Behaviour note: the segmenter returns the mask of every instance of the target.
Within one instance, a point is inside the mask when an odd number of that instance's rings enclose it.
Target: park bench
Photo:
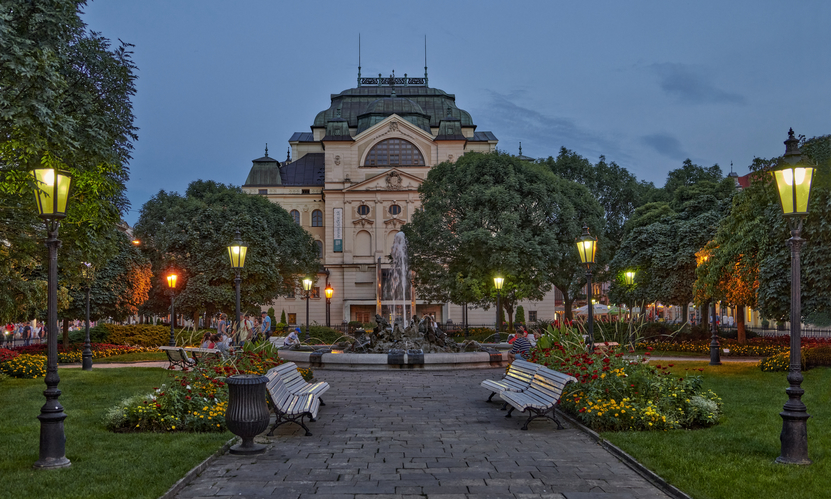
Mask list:
[[[189,347],[184,347],[183,349],[186,353],[190,354],[197,363],[211,355],[221,355],[221,351],[217,349],[213,348]]]
[[[274,430],[282,424],[293,423],[300,425],[306,432],[306,436],[313,435],[303,421],[307,415],[310,421],[315,421],[320,404],[320,399],[312,394],[305,394],[301,395],[291,393],[278,372],[275,372],[277,368],[273,368],[266,373],[268,380],[266,388],[275,416],[275,422],[267,435],[273,435]]]
[[[500,394],[505,391],[514,392],[522,392],[530,386],[535,374],[540,366],[536,364],[518,359],[510,365],[506,374],[501,380],[486,380],[481,383],[480,386],[489,390],[492,392],[486,402],[490,402],[494,395]]]
[[[298,395],[305,395],[310,394],[318,398],[322,407],[326,405],[322,400],[320,396],[330,388],[329,384],[325,382],[309,383],[304,380],[298,370],[296,365],[292,362],[288,362],[271,369],[280,376],[290,393]]]
[[[505,417],[510,417],[514,409],[518,409],[522,412],[529,411],[529,418],[521,429],[526,431],[529,423],[534,419],[544,417],[553,420],[561,430],[563,426],[556,417],[556,406],[566,385],[571,382],[577,382],[577,378],[540,366],[527,389],[521,392],[502,391],[499,396],[512,406]],[[550,410],[551,416],[547,415]]]
[[[158,346],[159,349],[165,352],[170,363],[168,368],[171,369],[178,366],[183,370],[186,370],[193,367],[198,364],[198,360],[194,358],[190,358],[182,347]]]

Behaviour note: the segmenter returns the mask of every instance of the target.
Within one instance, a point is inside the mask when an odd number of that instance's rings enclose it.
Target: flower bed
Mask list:
[[[257,351],[242,351],[231,361],[209,360],[196,366],[191,370],[171,372],[171,381],[149,393],[130,397],[108,410],[104,419],[105,426],[112,431],[127,432],[168,431],[194,431],[205,432],[226,430],[225,416],[228,400],[228,392],[225,382],[226,377],[235,374],[264,374],[271,368],[283,363],[274,351],[264,349]]]
[[[0,348],[0,363],[10,360],[18,356],[19,354],[18,352],[11,350],[3,348]]]
[[[19,354],[12,358],[0,363],[0,372],[16,378],[37,378],[46,375],[46,357],[41,355],[23,354]]]
[[[598,431],[645,430],[661,430],[703,427],[718,423],[721,411],[721,401],[713,391],[702,389],[700,376],[677,377],[665,370],[673,365],[651,365],[646,363],[649,353],[644,358],[634,361],[624,358],[622,353],[599,349],[590,354],[580,351],[568,351],[559,343],[553,342],[551,348],[536,348],[532,353],[531,361],[575,377],[580,384],[568,384],[560,401],[561,406],[576,417],[584,424]]]
[[[831,346],[820,343],[809,343],[808,345],[801,348],[801,368],[804,370],[819,366],[831,366]],[[790,350],[788,349],[781,353],[762,359],[759,364],[761,370],[767,372],[777,372],[788,371],[790,364]]]
[[[139,352],[154,351],[155,349],[146,347],[93,343],[91,349],[93,358],[104,358],[124,354]],[[58,345],[58,363],[79,363],[82,361],[83,345],[72,344],[68,350],[61,345]],[[39,344],[19,347],[12,350],[13,353],[22,355],[41,356],[45,359],[47,354],[47,344]],[[3,363],[3,354],[0,354],[0,363]]]
[[[773,356],[789,350],[789,337],[785,336],[757,338],[750,339],[744,344],[739,344],[736,340],[720,338],[719,343],[723,356],[759,356],[764,357]],[[689,340],[659,341],[639,342],[636,346],[640,349],[652,346],[655,350],[709,354],[710,340]],[[829,340],[822,338],[802,338],[803,345],[812,347],[823,346],[831,346]]]

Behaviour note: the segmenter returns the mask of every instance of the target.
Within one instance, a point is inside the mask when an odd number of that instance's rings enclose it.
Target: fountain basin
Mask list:
[[[502,367],[508,364],[507,353],[501,352],[492,352],[431,353],[416,355],[403,354],[403,364],[400,360],[400,355],[391,363],[393,356],[387,354],[339,353],[280,350],[279,357],[287,361],[294,362],[300,367],[310,367],[337,370],[381,370],[396,369],[401,370],[414,369],[429,370],[472,369]],[[413,363],[422,359],[424,363]]]

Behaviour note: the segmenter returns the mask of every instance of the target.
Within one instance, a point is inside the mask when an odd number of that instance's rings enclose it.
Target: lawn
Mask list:
[[[783,392],[788,385],[785,373],[763,373],[754,364],[732,363],[710,367],[707,362],[674,362],[672,370],[683,376],[686,369],[703,368],[704,387],[712,389],[722,398],[724,413],[721,424],[707,429],[660,432],[605,432],[602,436],[621,448],[674,485],[697,499],[743,498],[790,499],[829,497],[831,489],[831,464],[828,451],[831,445],[827,422],[831,414],[831,368],[817,368],[804,373],[804,401],[812,418],[808,422],[809,456],[815,463],[808,467],[784,466],[773,462],[780,452],[779,435],[783,424],[779,414],[788,396]]]
[[[112,356],[103,358],[93,359],[93,365],[98,364],[112,363],[133,362],[162,361],[168,361],[167,355],[163,352],[155,351],[150,351],[148,352],[138,352]]]
[[[43,378],[29,380],[7,379],[0,381],[0,418],[3,422],[0,438],[3,450],[0,454],[0,473],[4,482],[4,497],[25,498],[58,497],[64,498],[105,497],[157,498],[192,468],[217,450],[233,436],[229,433],[113,433],[104,429],[101,421],[106,409],[131,395],[148,391],[168,381],[168,372],[158,368],[118,368],[94,370],[87,372],[76,369],[59,369],[61,395],[60,400],[65,409],[66,456],[72,463],[71,468],[33,471],[32,465],[38,458],[39,422],[36,418],[45,399],[42,394],[45,387]]]

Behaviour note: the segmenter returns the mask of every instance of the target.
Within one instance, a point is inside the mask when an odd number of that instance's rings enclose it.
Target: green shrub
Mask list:
[[[790,362],[790,356],[789,352],[785,352],[769,357],[767,357],[761,360],[759,365],[762,371],[767,372],[779,372],[788,371]]]
[[[278,334],[283,334],[285,333],[288,326],[286,323],[280,322],[281,323],[276,323],[274,326],[274,331]]]
[[[152,347],[169,344],[170,336],[170,328],[166,326],[145,324],[127,325],[102,324],[96,327],[104,328],[107,332],[107,343],[123,345],[135,345]]]
[[[287,324],[287,322],[285,310],[282,310],[280,321],[280,323],[285,324]]]
[[[831,366],[831,346],[822,345],[824,346],[808,347],[802,349],[802,362],[806,369],[810,369],[819,366]]]
[[[525,324],[526,321],[524,308],[521,304],[517,307],[515,321],[516,323]]]
[[[270,307],[267,312],[268,317],[269,316],[271,324],[272,330],[274,330],[275,326],[277,323],[275,315],[275,311],[273,307]]]

